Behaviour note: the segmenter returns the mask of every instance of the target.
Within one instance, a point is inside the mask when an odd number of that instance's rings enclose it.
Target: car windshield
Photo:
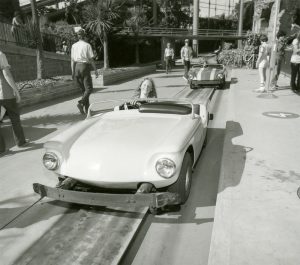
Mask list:
[[[223,66],[219,64],[211,64],[209,65],[208,65],[203,66],[207,69],[223,69]]]
[[[186,115],[192,113],[192,109],[191,105],[187,102],[174,100],[164,99],[155,99],[152,98],[148,99],[142,99],[138,100],[128,99],[112,100],[102,101],[96,102],[91,104],[90,109],[90,116],[94,116],[94,115],[111,111],[118,111],[135,109],[142,113],[154,113],[171,114]]]

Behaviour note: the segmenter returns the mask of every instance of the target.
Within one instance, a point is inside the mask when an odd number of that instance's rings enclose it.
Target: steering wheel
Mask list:
[[[119,110],[126,110],[135,109],[139,109],[140,105],[145,102],[143,101],[136,101],[134,102],[126,102],[119,106]]]

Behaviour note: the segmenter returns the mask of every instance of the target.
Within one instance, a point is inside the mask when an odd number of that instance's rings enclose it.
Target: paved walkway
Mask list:
[[[300,185],[300,143],[299,139],[300,131],[300,118],[294,118],[285,112],[300,115],[300,97],[288,88],[289,79],[281,77],[279,84],[281,88],[273,93],[277,97],[273,99],[260,98],[252,90],[258,87],[258,70],[234,70],[233,77],[233,84],[229,92],[227,119],[227,132],[225,138],[223,153],[223,163],[221,171],[214,226],[209,259],[209,265],[239,265],[243,264],[264,265],[269,264],[298,265],[300,261],[300,200],[295,192]],[[268,111],[271,116],[265,116]]]

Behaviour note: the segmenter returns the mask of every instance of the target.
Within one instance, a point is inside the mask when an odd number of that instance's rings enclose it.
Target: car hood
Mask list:
[[[188,114],[184,116],[174,115],[143,114],[133,111],[120,111],[105,114],[95,123],[78,136],[70,148],[69,152],[61,166],[61,174],[66,175],[84,181],[92,182],[97,180],[100,176],[111,180],[117,176],[119,181],[128,179],[129,175],[142,178],[146,174],[145,169],[150,158],[155,154],[167,151],[171,153],[176,152],[181,148],[186,137],[184,131],[188,132],[191,131]]]
[[[224,72],[223,69],[222,69],[211,67],[205,68],[201,67],[199,68],[195,68],[194,71],[195,75],[194,79],[197,80],[216,80],[219,73],[223,73]]]

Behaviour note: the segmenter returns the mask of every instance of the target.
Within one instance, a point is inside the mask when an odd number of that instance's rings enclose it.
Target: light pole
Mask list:
[[[243,27],[243,16],[244,4],[244,0],[240,0],[239,18],[238,29],[238,35],[240,36],[242,35]],[[241,49],[242,47],[242,40],[238,40],[238,48]]]
[[[197,36],[198,35],[199,19],[199,1],[201,0],[194,0],[193,3],[193,8],[194,6],[193,13],[193,36]],[[196,57],[198,54],[198,41],[197,39],[193,39],[193,49],[195,53]]]

